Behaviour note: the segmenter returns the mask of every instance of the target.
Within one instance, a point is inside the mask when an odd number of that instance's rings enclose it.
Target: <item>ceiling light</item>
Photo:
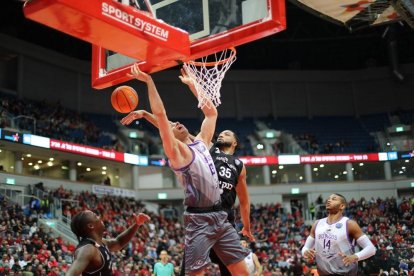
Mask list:
[[[31,166],[34,164],[31,162],[29,162],[28,165]]]
[[[83,163],[79,162],[78,161],[77,166],[82,166],[82,164]]]
[[[50,160],[48,161],[54,161],[54,158],[52,157],[48,159]]]
[[[86,171],[90,172],[91,170],[91,168],[86,168]]]
[[[39,170],[40,166],[39,168],[39,165],[35,164],[37,165],[34,165],[34,169],[37,170]]]
[[[53,166],[53,162],[50,161],[46,164],[50,167]]]
[[[43,161],[42,160],[38,160],[37,163],[42,164]]]
[[[106,175],[107,172],[106,171],[102,171],[102,175]]]
[[[107,168],[108,167],[104,166],[103,165],[102,170],[107,170]]]
[[[27,157],[31,157],[31,154],[26,154]]]

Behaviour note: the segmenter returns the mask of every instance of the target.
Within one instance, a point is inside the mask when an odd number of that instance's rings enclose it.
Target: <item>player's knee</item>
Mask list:
[[[230,271],[232,275],[244,276],[248,276],[250,275],[245,261],[243,260],[237,263],[233,264],[227,266],[228,270]]]

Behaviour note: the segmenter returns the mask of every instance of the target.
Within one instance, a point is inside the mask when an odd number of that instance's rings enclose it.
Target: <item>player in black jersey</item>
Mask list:
[[[73,233],[77,236],[79,243],[75,251],[75,259],[66,274],[66,276],[91,275],[107,276],[112,275],[111,268],[111,252],[118,251],[127,245],[142,224],[150,220],[150,217],[145,214],[141,213],[137,215],[134,214],[134,224],[114,239],[104,239],[103,235],[105,227],[100,217],[91,211],[87,210],[88,211],[82,211],[75,215],[71,222],[71,228]]]
[[[211,147],[210,152],[213,158],[216,170],[218,171],[219,184],[223,191],[221,198],[222,206],[227,213],[229,222],[235,227],[235,214],[234,205],[237,197],[239,198],[240,206],[240,212],[243,225],[243,228],[240,233],[244,236],[248,237],[251,241],[255,241],[250,229],[250,198],[248,192],[246,180],[246,169],[243,163],[233,155],[237,147],[238,139],[235,133],[230,130],[225,130],[220,133],[215,144]],[[221,275],[231,275],[225,266],[217,256],[214,251],[210,251],[210,256],[211,260],[219,265]]]

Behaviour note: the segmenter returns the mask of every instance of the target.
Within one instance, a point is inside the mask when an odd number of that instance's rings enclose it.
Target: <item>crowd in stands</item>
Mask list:
[[[117,150],[131,152],[138,154],[161,154],[157,130],[144,119],[130,126],[146,133],[143,138],[131,141],[131,145],[124,145],[115,134],[116,128],[109,116],[93,114],[82,114],[63,107],[59,102],[51,103],[44,100],[39,102],[3,95],[0,104],[0,128],[15,126],[20,129],[34,132],[39,135],[65,141]],[[303,150],[311,154],[322,154],[352,152],[369,152],[378,150],[374,140],[369,134],[368,129],[361,128],[359,120],[346,120],[347,126],[353,127],[359,131],[357,136],[346,136],[343,129],[339,126],[328,132],[323,126],[333,122],[319,118],[316,122],[312,122],[305,118],[293,121],[293,127],[289,127],[289,119],[280,118],[276,120],[267,118],[263,119],[270,128],[293,134],[295,139]],[[239,149],[236,154],[241,156],[254,155],[252,148],[252,142],[246,138],[255,133],[256,128],[253,123],[247,124],[250,120],[246,118],[241,122],[236,123],[232,120],[221,118],[220,129],[230,128],[240,135],[240,142]],[[410,124],[414,121],[412,111],[400,111],[390,114],[391,118],[397,117],[399,122]],[[278,143],[273,150],[275,154],[291,153],[288,146]],[[184,119],[184,124],[193,131],[194,120]],[[383,131],[385,126],[383,121],[377,123],[383,126],[377,131]],[[299,126],[303,127],[303,133],[297,130]],[[317,130],[313,129],[313,123],[317,124]],[[342,122],[339,118],[337,124],[334,121],[333,126]]]
[[[347,152],[347,150],[350,146],[350,142],[343,140],[339,140],[336,142],[323,144],[321,147],[315,135],[310,133],[303,133],[294,136],[294,138],[302,148],[311,154],[321,154],[340,153]]]
[[[66,242],[60,237],[40,226],[38,222],[39,214],[35,209],[27,215],[23,211],[22,207],[12,203],[0,195],[1,204],[0,205],[0,252],[1,256],[0,263],[0,275],[37,275],[54,276],[63,275],[72,261],[73,252],[75,248],[74,245]]]
[[[133,213],[145,212],[151,216],[151,222],[142,228],[125,249],[114,255],[113,270],[114,275],[150,275],[161,251],[166,249],[178,274],[183,252],[184,232],[180,217],[168,218],[146,211],[143,204],[132,199],[110,196],[99,197],[88,192],[76,194],[63,188],[50,192],[51,197],[75,200],[79,202],[62,206],[64,214],[69,218],[80,210],[91,209],[98,213],[104,221],[108,236],[114,237],[128,227]],[[414,198],[398,201],[394,198],[350,200],[345,214],[358,222],[364,232],[368,234],[377,249],[377,254],[368,260],[360,262],[360,275],[414,275],[414,239],[413,224]],[[35,275],[62,275],[70,264],[74,246],[66,243],[60,238],[38,226],[37,219],[43,215],[36,210],[31,210],[26,217],[19,206],[7,204],[3,198],[1,209],[2,215],[0,221],[0,241],[3,260],[0,260],[0,275],[9,275],[4,271],[31,271]],[[299,253],[310,230],[310,225],[306,225],[303,217],[304,207],[299,205],[291,210],[284,210],[280,203],[274,204],[260,204],[251,206],[252,227],[257,240],[250,245],[263,266],[263,276],[280,275],[310,275],[315,264],[306,264]],[[218,268],[213,264],[206,275],[212,276],[218,275]],[[240,215],[237,226],[241,230]]]
[[[77,112],[64,108],[59,102],[51,103],[44,101],[38,102],[21,99],[13,97],[3,97],[0,103],[1,123],[0,127],[12,127],[13,124],[22,130],[28,130],[35,134],[60,140],[82,144],[106,147],[114,147],[117,141],[113,134],[103,131],[97,127],[95,123]],[[107,141],[107,144],[102,144],[102,141]],[[102,139],[104,135],[108,139]],[[8,121],[6,118],[10,118]]]

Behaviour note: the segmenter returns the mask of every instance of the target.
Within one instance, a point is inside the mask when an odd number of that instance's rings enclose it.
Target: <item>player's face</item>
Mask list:
[[[217,146],[220,147],[231,147],[233,144],[235,147],[236,141],[236,140],[233,132],[229,130],[224,130],[226,131],[221,132],[218,137],[216,143]]]
[[[176,138],[181,141],[185,141],[189,134],[189,133],[187,129],[184,125],[178,122],[174,122],[176,123],[172,123],[172,128],[175,138]]]
[[[247,248],[248,246],[247,242],[245,240],[241,240],[240,243],[242,247]]]
[[[326,210],[329,211],[339,211],[344,209],[345,208],[345,204],[343,203],[343,199],[339,196],[335,194],[333,194],[329,196],[326,202]]]
[[[91,213],[89,214],[90,218],[90,223],[93,227],[94,231],[96,231],[101,234],[103,234],[105,227],[103,222],[99,216],[93,212],[89,211],[87,211]]]

